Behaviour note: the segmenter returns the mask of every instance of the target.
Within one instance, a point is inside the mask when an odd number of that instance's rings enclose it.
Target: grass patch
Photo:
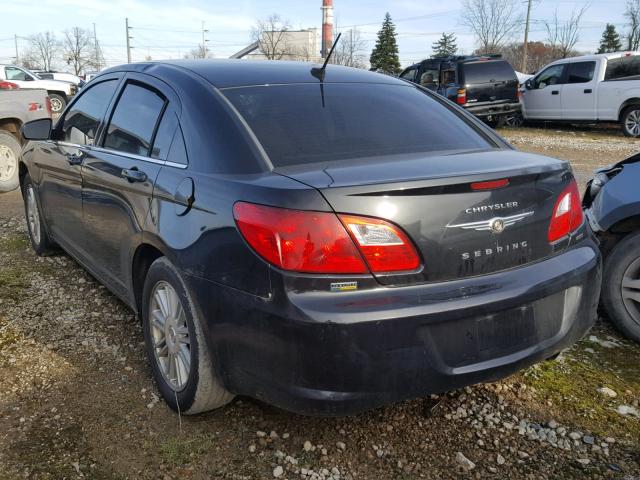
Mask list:
[[[0,252],[11,253],[21,252],[25,250],[29,244],[29,239],[25,236],[19,236],[15,236],[7,237],[0,239]]]
[[[14,267],[11,267],[0,270],[0,299],[6,299],[19,300],[24,291],[29,285],[24,268]]]
[[[187,464],[188,463],[204,453],[212,451],[215,442],[213,438],[202,434],[193,436],[178,436],[165,441],[160,446],[160,451],[164,461],[175,467]]]
[[[640,346],[629,342],[621,342],[616,348],[607,348],[588,340],[583,340],[571,350],[564,354],[561,361],[545,362],[529,369],[523,374],[527,383],[536,389],[536,395],[539,399],[544,398],[552,401],[552,409],[558,420],[574,424],[602,436],[613,436],[619,439],[625,439],[640,447],[640,419],[629,415],[623,416],[615,411],[619,405],[631,405],[634,399],[640,397],[640,377],[637,359],[640,359]],[[605,397],[596,390],[601,387],[609,387],[619,395],[615,398]],[[596,352],[591,353],[587,348]]]

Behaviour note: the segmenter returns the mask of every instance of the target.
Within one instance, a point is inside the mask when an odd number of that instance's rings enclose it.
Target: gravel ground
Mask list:
[[[511,478],[515,479],[598,478],[640,479],[640,363],[640,348],[621,338],[601,320],[587,338],[552,362],[545,362],[498,383],[477,386],[425,399],[413,400],[352,417],[320,419],[293,415],[247,398],[239,398],[218,411],[194,417],[178,417],[159,400],[144,353],[141,327],[128,309],[65,255],[42,259],[35,256],[28,245],[19,196],[16,192],[0,196],[0,383],[0,478],[195,479],[386,479]],[[620,159],[632,152],[635,143],[607,133],[539,131],[502,131],[518,148],[570,159],[577,154],[576,173],[584,177],[597,165]]]

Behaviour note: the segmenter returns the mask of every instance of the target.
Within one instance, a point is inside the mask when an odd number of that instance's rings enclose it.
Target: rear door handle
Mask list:
[[[559,91],[558,90],[555,90],[551,91],[551,94],[554,95],[558,95],[559,93]]]
[[[585,89],[584,92],[586,94],[590,94],[592,93],[592,89]]]
[[[148,178],[146,173],[143,172],[134,167],[135,168],[129,169],[122,169],[121,174],[122,177],[127,179],[130,182],[145,182]]]

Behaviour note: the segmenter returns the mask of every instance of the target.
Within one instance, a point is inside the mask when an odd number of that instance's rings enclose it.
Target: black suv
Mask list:
[[[510,64],[498,56],[452,56],[450,57],[437,57],[424,60],[409,67],[401,73],[400,78],[416,83],[449,99],[491,124],[497,124],[507,116],[521,111],[518,96],[519,83],[514,70]]]

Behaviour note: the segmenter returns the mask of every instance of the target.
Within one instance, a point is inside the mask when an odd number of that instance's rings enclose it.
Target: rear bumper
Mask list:
[[[468,104],[463,107],[469,112],[478,117],[499,116],[522,112],[521,111],[521,105],[519,102],[511,103],[490,104],[480,105]]]
[[[229,391],[261,399],[284,409],[304,414],[333,415],[351,414],[384,404],[446,391],[477,383],[497,380],[534,363],[552,356],[581,338],[594,322],[599,295],[601,268],[600,253],[589,238],[568,252],[529,266],[486,276],[435,284],[339,293],[321,292],[296,292],[286,288],[286,277],[274,282],[274,293],[271,299],[261,299],[233,290],[213,285],[205,280],[188,277],[203,315],[209,319],[207,329],[221,377]]]

